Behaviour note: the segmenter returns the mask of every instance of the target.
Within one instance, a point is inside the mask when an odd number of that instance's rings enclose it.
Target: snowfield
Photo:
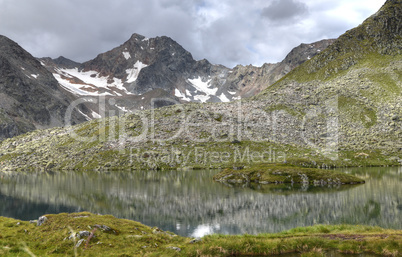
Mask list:
[[[196,90],[197,91],[203,93],[203,94],[196,95],[194,96],[194,100],[204,103],[209,100],[211,96],[215,96],[217,91],[218,91],[218,88],[210,88],[211,86],[211,79],[207,80],[206,82],[202,81],[202,77],[198,77],[194,79],[187,79]]]
[[[175,96],[182,99],[182,100],[190,102],[191,100],[192,99],[188,98],[183,94],[179,91],[180,90],[176,88],[175,91]]]
[[[113,83],[107,82],[110,81],[109,77],[102,77],[98,72],[94,71],[79,71],[77,67],[73,69],[56,69],[57,74],[52,74],[60,84],[69,91],[77,95],[86,96],[103,96],[107,95],[114,96],[122,96],[122,93],[127,95],[132,94],[125,88],[122,80],[117,78],[113,78]],[[81,80],[81,83],[75,83],[71,81],[75,78]]]
[[[74,94],[80,96],[114,96],[135,95],[128,91],[124,85],[126,82],[127,84],[134,83],[137,79],[142,69],[143,69],[149,66],[138,60],[133,64],[133,68],[125,70],[127,77],[122,79],[108,76],[101,76],[99,72],[91,70],[89,71],[82,71],[77,68],[69,69],[65,68],[55,69],[56,73],[52,74],[62,87]],[[189,102],[194,101],[204,103],[208,101],[213,97],[217,98],[222,102],[230,102],[232,100],[240,99],[240,97],[234,97],[236,93],[231,91],[225,92],[220,91],[218,95],[218,87],[212,86],[212,77],[204,78],[199,76],[195,78],[187,79],[188,85],[187,83],[188,88],[180,90],[176,88],[174,91],[175,96],[185,101]],[[130,53],[126,50],[121,53],[127,60],[131,58]],[[125,113],[127,110],[122,107],[117,107]],[[37,76],[32,73],[31,77],[36,78]]]

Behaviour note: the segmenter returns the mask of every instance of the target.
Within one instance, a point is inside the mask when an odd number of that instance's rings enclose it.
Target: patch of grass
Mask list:
[[[389,97],[393,97],[400,94],[401,93],[401,89],[397,84],[395,80],[390,76],[392,75],[382,72],[376,72],[378,73],[373,73],[368,75],[368,78],[372,81],[376,83],[376,86],[379,86]]]
[[[276,105],[270,106],[265,109],[266,112],[270,113],[274,111],[281,111],[281,110],[285,111],[289,114],[296,117],[302,117],[306,114],[304,112],[297,110],[296,110],[291,107],[287,105],[282,104],[278,104]]]
[[[364,126],[365,128],[369,128],[376,124],[377,122],[377,118],[376,111],[371,108],[366,106],[362,103],[360,103],[357,99],[341,95],[338,98],[338,100],[339,108],[342,113],[346,114],[345,116],[352,120],[361,122]]]

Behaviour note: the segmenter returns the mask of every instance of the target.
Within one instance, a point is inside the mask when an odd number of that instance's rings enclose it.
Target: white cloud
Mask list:
[[[356,26],[380,8],[386,0],[337,0],[250,0],[246,1],[238,0],[190,0],[186,1],[176,0],[121,0],[117,1],[95,0],[35,0],[0,0],[0,33],[14,40],[35,56],[41,57],[45,56],[56,57],[62,55],[77,61],[86,61],[125,42],[134,32],[149,37],[165,35],[171,37],[192,53],[195,59],[207,59],[212,62],[232,66],[239,64],[249,64],[260,65],[266,62],[276,62],[282,60],[291,49],[301,43],[308,43],[325,38],[337,37],[347,30]]]

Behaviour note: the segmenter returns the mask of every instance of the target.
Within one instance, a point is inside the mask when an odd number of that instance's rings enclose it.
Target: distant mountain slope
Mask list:
[[[283,77],[292,70],[315,56],[325,49],[335,41],[335,39],[328,39],[309,44],[302,44],[292,50],[283,61],[275,64],[265,64],[261,67],[239,65],[232,69],[228,75],[226,84],[230,85],[229,87],[239,90],[241,98],[254,96]]]
[[[3,36],[0,36],[0,139],[11,137],[39,128],[46,128],[63,125],[66,112],[70,102],[68,95],[60,88],[58,83],[47,69],[38,61],[13,41]],[[73,124],[85,121],[85,117],[75,110],[72,116],[72,120]]]

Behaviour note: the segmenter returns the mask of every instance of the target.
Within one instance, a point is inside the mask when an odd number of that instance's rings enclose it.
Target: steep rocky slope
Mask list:
[[[6,138],[11,137],[36,129],[40,129],[64,125],[64,119],[70,100],[67,93],[63,92],[58,83],[50,73],[37,60],[24,50],[17,44],[4,36],[0,36],[0,140]],[[71,120],[73,124],[85,121],[85,117],[78,112],[74,111]]]
[[[0,146],[3,169],[29,168],[98,169],[136,169],[157,168],[170,169],[242,166],[265,162],[286,162],[300,165],[325,167],[332,166],[393,165],[402,164],[402,134],[401,81],[402,67],[401,48],[402,44],[401,21],[401,1],[388,0],[380,10],[361,25],[347,32],[326,49],[291,72],[279,81],[251,99],[227,103],[178,105],[101,120],[96,120],[70,128],[35,132],[25,136],[3,142]]]

